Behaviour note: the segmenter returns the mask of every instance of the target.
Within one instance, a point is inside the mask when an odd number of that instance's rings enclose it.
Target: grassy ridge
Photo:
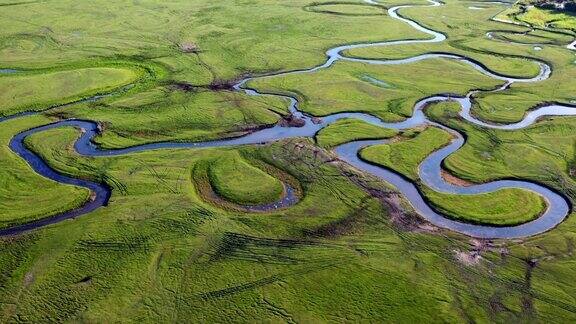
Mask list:
[[[259,205],[276,201],[280,199],[284,189],[282,183],[277,179],[256,167],[251,165],[238,154],[231,153],[223,155],[211,163],[208,173],[210,180],[215,192],[225,199],[241,205]]]
[[[516,42],[521,44],[530,45],[540,45],[544,44],[555,45],[566,45],[572,41],[572,36],[567,34],[563,34],[555,33],[550,31],[539,29],[532,29],[524,31],[519,32],[501,31],[496,31],[491,33],[494,38],[500,40],[511,42]]]
[[[431,203],[439,212],[452,218],[461,221],[500,226],[518,225],[529,221],[538,218],[545,209],[546,205],[545,200],[536,194],[516,189],[503,189],[492,193],[469,196],[440,194],[431,190],[425,190],[425,195]]]
[[[335,2],[318,3],[305,7],[308,11],[330,14],[342,15],[361,16],[381,15],[385,15],[385,9],[381,7],[373,6],[375,5],[353,3],[351,2]]]
[[[157,87],[120,98],[62,108],[54,112],[58,116],[89,119],[99,121],[105,126],[105,132],[94,140],[105,148],[116,148],[160,141],[200,141],[241,135],[256,128],[276,123],[282,114],[286,114],[287,101],[276,98],[259,98],[236,92],[224,91],[211,91],[201,90],[188,92],[164,87]]]

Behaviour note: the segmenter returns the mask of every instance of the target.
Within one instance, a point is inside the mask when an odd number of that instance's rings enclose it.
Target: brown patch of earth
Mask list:
[[[471,266],[479,264],[482,259],[482,252],[492,252],[499,253],[503,259],[509,254],[509,250],[503,245],[495,244],[492,240],[482,239],[473,238],[469,240],[470,249],[467,251],[454,250],[455,256],[458,261],[467,266]]]
[[[182,91],[189,92],[194,90],[194,86],[188,83],[184,82],[173,82],[175,83],[172,83],[167,87],[171,90],[176,91]]]
[[[279,121],[279,125],[282,127],[301,127],[305,126],[305,120],[296,117],[292,114],[288,114],[290,115],[285,116]]]
[[[197,44],[193,43],[183,43],[179,45],[180,50],[185,53],[197,53],[199,52],[199,48]]]
[[[400,229],[406,231],[433,233],[438,231],[438,228],[423,219],[415,213],[407,210],[403,203],[401,195],[395,191],[379,189],[375,188],[369,184],[369,180],[365,178],[359,173],[355,169],[351,169],[347,164],[340,162],[339,165],[345,169],[341,173],[348,178],[354,183],[359,186],[370,195],[378,199],[385,205],[390,217],[390,219],[395,226]]]
[[[24,287],[29,287],[34,281],[34,276],[32,272],[27,272],[24,277],[24,283],[23,281]]]
[[[473,185],[474,184],[470,182],[459,178],[455,176],[443,169],[441,169],[441,175],[444,180],[451,184],[464,187],[468,187]]]
[[[479,251],[474,250],[470,251],[464,251],[454,250],[455,256],[458,261],[463,264],[467,266],[473,266],[479,264],[482,259],[482,256],[481,256]]]
[[[233,80],[229,80],[215,79],[208,86],[209,89],[215,91],[219,91],[230,90],[228,91],[234,90],[234,85],[235,85],[237,81]]]

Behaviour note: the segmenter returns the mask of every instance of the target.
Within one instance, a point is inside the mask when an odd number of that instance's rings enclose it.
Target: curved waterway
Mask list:
[[[423,99],[415,105],[412,117],[398,123],[387,123],[372,115],[361,113],[337,113],[315,120],[298,110],[298,101],[295,97],[270,94],[286,98],[290,101],[289,110],[295,118],[301,118],[305,123],[303,127],[285,127],[278,125],[235,138],[193,143],[173,142],[161,142],[111,150],[104,150],[95,145],[92,140],[100,131],[96,122],[84,120],[69,119],[38,127],[17,134],[10,142],[10,148],[23,159],[27,161],[36,172],[55,181],[87,188],[92,191],[92,199],[81,208],[22,225],[0,230],[0,236],[13,235],[88,213],[107,203],[111,194],[110,188],[105,185],[64,176],[51,169],[41,158],[25,146],[24,141],[28,136],[54,128],[71,127],[81,129],[82,133],[73,146],[79,155],[94,157],[115,156],[160,149],[178,149],[223,147],[267,143],[295,137],[312,137],[329,124],[344,118],[356,118],[378,126],[402,130],[424,125],[431,125],[445,129],[455,136],[450,144],[427,157],[419,167],[419,174],[424,184],[440,192],[468,195],[486,193],[505,188],[517,188],[532,191],[544,197],[547,203],[547,208],[539,219],[517,226],[497,227],[477,225],[451,220],[433,210],[426,202],[415,185],[393,171],[362,161],[357,153],[366,146],[382,143],[382,141],[357,141],[337,146],[334,151],[339,158],[362,171],[373,175],[395,186],[421,216],[434,225],[478,238],[515,238],[535,235],[553,228],[565,219],[571,209],[567,200],[556,192],[535,183],[515,180],[504,180],[463,187],[446,182],[441,175],[441,164],[446,157],[460,148],[465,142],[464,137],[455,130],[428,120],[423,111],[426,106],[434,102],[453,101],[461,105],[460,115],[469,122],[483,127],[510,130],[527,127],[543,116],[555,116],[576,115],[576,109],[559,105],[549,105],[530,112],[518,123],[503,125],[490,124],[474,118],[470,113],[472,96],[481,91],[475,90],[462,97],[439,95]],[[388,9],[389,16],[404,22],[431,37],[423,40],[403,40],[338,46],[327,51],[327,58],[324,64],[308,69],[243,79],[233,87],[255,97],[265,94],[245,86],[247,82],[254,79],[273,77],[295,73],[311,73],[330,66],[339,60],[343,60],[373,64],[405,64],[433,58],[451,59],[465,62],[483,74],[503,81],[503,85],[494,91],[502,91],[515,82],[537,82],[549,77],[552,69],[540,61],[540,72],[536,77],[523,79],[504,76],[491,71],[479,62],[463,56],[445,53],[426,54],[400,60],[369,60],[345,57],[341,52],[354,48],[403,44],[441,42],[447,38],[442,34],[426,28],[398,14],[399,9],[414,6],[399,6]],[[274,206],[286,207],[298,201],[289,193]],[[431,6],[440,6],[439,2],[429,0]],[[375,4],[372,0],[365,2]]]

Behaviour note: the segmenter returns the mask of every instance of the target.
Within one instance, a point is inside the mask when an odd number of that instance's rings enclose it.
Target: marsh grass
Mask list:
[[[65,128],[34,135],[26,143],[60,173],[108,183],[113,189],[110,205],[84,216],[19,236],[0,239],[0,322],[187,322],[532,322],[576,322],[574,250],[576,219],[572,214],[558,228],[539,236],[516,241],[479,241],[427,226],[387,184],[348,168],[309,139],[293,139],[267,145],[197,150],[160,150],[115,157],[84,158],[69,149],[79,130]],[[93,68],[136,69],[146,71],[131,90],[100,101],[59,108],[44,116],[29,116],[3,123],[0,129],[0,216],[13,222],[23,222],[74,207],[88,192],[49,181],[35,174],[6,147],[10,138],[20,131],[66,117],[99,120],[105,132],[95,141],[109,148],[166,140],[200,140],[232,136],[276,122],[286,111],[286,102],[269,97],[251,98],[221,89],[212,92],[210,85],[230,82],[244,75],[311,67],[323,62],[325,49],[344,43],[428,37],[386,16],[348,16],[305,11],[311,1],[142,1],[126,2],[61,0],[20,3],[0,0],[0,67],[20,69],[32,88],[43,88],[38,81],[56,73]],[[298,94],[306,111],[321,115],[337,111],[366,111],[391,121],[410,116],[413,102],[427,95],[496,85],[465,66],[441,60],[394,68],[342,63],[320,73],[280,80],[273,78],[261,87]],[[553,46],[538,52],[481,36],[491,28],[522,33],[526,28],[482,20],[500,8],[488,3],[472,15],[464,3],[448,0],[445,7],[403,9],[401,13],[448,34],[450,47],[429,47],[439,51],[449,50],[473,57],[501,73],[527,76],[535,74],[534,64],[526,65],[523,55],[549,61],[555,70],[550,82],[514,87],[509,92],[528,101],[509,101],[509,109],[475,109],[484,119],[511,120],[520,118],[532,102],[569,99],[572,54],[554,46],[562,44],[568,36],[537,31],[524,35],[505,33],[506,37],[532,42],[542,39]],[[574,126],[571,118],[555,118],[518,132],[489,132],[458,121],[453,107],[433,107],[428,111],[435,119],[467,133],[468,144],[448,158],[446,169],[464,179],[480,182],[502,177],[527,179],[544,183],[574,198]],[[302,199],[295,206],[267,213],[251,213],[206,201],[193,170],[225,156],[235,156],[274,178],[297,182]],[[514,190],[477,198],[439,197],[438,208],[472,217],[488,217],[484,202],[503,214],[520,205],[537,206],[538,201]],[[411,176],[419,160],[432,148],[445,142],[446,134],[435,132],[426,141],[418,130],[403,133],[410,147],[393,146],[398,156],[382,155],[382,161]],[[317,139],[326,146],[379,133],[364,123],[343,121],[326,128]],[[244,190],[266,175],[247,178],[242,170],[239,178],[225,183]],[[394,86],[389,89],[364,79],[365,74]],[[188,84],[192,92],[170,88],[175,83]],[[196,44],[193,54],[183,51],[180,44]],[[363,10],[356,5],[337,6],[337,10]],[[398,55],[411,55],[409,50],[395,46]],[[386,1],[386,7],[406,2]]]
[[[505,91],[494,93],[484,93],[477,98],[472,112],[478,117],[484,120],[501,123],[509,123],[519,121],[527,111],[534,108],[543,102],[559,102],[569,104],[574,102],[573,80],[576,70],[573,52],[565,47],[574,37],[568,32],[556,33],[544,30],[531,31],[528,27],[501,23],[489,20],[504,9],[501,5],[490,4],[488,9],[476,11],[473,15],[463,15],[462,12],[467,10],[468,3],[450,2],[444,6],[432,8],[408,8],[401,12],[423,23],[428,27],[444,33],[448,36],[448,41],[437,44],[419,44],[388,47],[372,47],[348,51],[348,55],[359,57],[392,59],[408,57],[432,51],[457,53],[476,59],[491,69],[502,74],[520,77],[530,77],[538,74],[538,68],[533,59],[541,60],[550,64],[554,72],[549,79],[540,82],[515,84]],[[514,41],[521,41],[527,45],[511,44],[502,41],[498,35],[504,35]],[[485,33],[495,31],[495,39],[488,39]],[[541,44],[542,50],[538,51],[533,48]],[[444,19],[435,19],[440,14]]]
[[[236,154],[227,154],[211,162],[208,171],[210,182],[216,193],[224,198],[241,205],[258,205],[273,202],[279,200],[282,195],[284,190],[282,182],[256,167],[251,165],[240,156]]]
[[[546,207],[544,200],[536,194],[522,189],[505,189],[486,194],[474,195],[456,195],[440,193],[430,189],[418,181],[418,168],[421,162],[434,151],[448,144],[451,138],[450,134],[440,129],[431,127],[424,130],[420,133],[413,134],[407,139],[400,139],[394,143],[372,146],[364,149],[359,153],[363,159],[389,168],[416,182],[419,186],[425,197],[438,211],[451,218],[467,222],[500,226],[509,225],[515,225],[527,222],[540,216]]]
[[[356,140],[388,138],[397,134],[397,131],[380,127],[355,119],[341,119],[321,130],[315,137],[318,144],[323,147],[326,148],[334,147],[344,143]]]

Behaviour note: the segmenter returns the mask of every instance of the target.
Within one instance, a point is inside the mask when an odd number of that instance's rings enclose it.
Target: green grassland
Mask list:
[[[499,13],[499,17],[536,27],[551,29],[558,29],[567,31],[576,32],[576,17],[572,14],[568,12],[562,12],[540,8],[527,4],[522,1],[519,1],[513,6]],[[520,5],[525,6],[525,9],[521,9]]]
[[[391,144],[367,148],[362,154],[418,182],[415,168],[431,151],[448,143],[449,135],[435,127],[398,132],[353,120],[341,120],[322,130],[314,140],[297,138],[270,144],[229,148],[156,150],[116,157],[82,158],[71,148],[80,131],[72,128],[55,129],[30,136],[25,143],[60,173],[106,183],[113,189],[110,204],[86,215],[14,237],[0,238],[0,322],[448,322],[576,322],[575,213],[549,233],[512,241],[477,240],[426,224],[393,188],[334,159],[331,147],[357,139],[390,138]],[[244,76],[316,66],[324,61],[327,48],[348,43],[430,37],[386,15],[384,7],[427,1],[388,1],[373,9],[362,2],[243,0],[226,1],[33,1],[0,0],[0,68],[19,68],[19,74],[0,74],[0,114],[43,109],[103,93],[115,93],[98,101],[53,108],[44,113],[3,122],[0,127],[0,228],[31,221],[79,206],[90,196],[84,189],[58,184],[39,176],[7,147],[12,135],[63,118],[95,119],[104,129],[94,142],[109,149],[160,141],[197,141],[235,136],[276,123],[287,111],[287,101],[270,96],[254,97],[230,90],[230,85]],[[533,77],[538,67],[524,57],[548,61],[554,69],[550,80],[532,84],[517,84],[505,92],[477,97],[473,113],[489,121],[514,121],[541,101],[573,101],[574,54],[564,48],[571,37],[549,31],[527,31],[526,27],[487,21],[505,7],[493,4],[447,0],[445,7],[401,9],[399,13],[449,35],[443,44],[397,46],[352,50],[346,55],[399,58],[430,51],[445,51],[469,56],[500,73]],[[458,61],[439,59],[397,66],[372,66],[344,61],[316,73],[258,79],[250,84],[260,90],[297,95],[304,111],[319,116],[342,111],[363,111],[393,122],[408,117],[415,101],[438,92],[463,94],[474,88],[490,89],[500,84]],[[466,134],[467,144],[446,159],[445,170],[472,183],[505,178],[527,179],[550,186],[576,202],[575,118],[548,118],[529,128],[513,132],[491,131],[471,126],[458,118],[454,104],[439,104],[426,109],[431,118]],[[533,218],[543,207],[541,199],[528,192],[512,189],[479,196],[446,196],[421,187],[421,191],[435,208],[454,218],[480,223],[513,224]],[[251,213],[232,205],[270,202],[282,195],[282,181],[297,189],[300,200],[292,207],[266,212]],[[210,200],[202,189],[206,184],[222,197]],[[486,39],[484,33],[496,29],[494,39]],[[529,45],[508,44],[506,38]],[[533,45],[545,43],[541,52]]]
[[[430,44],[408,44],[396,46],[361,48],[347,51],[347,54],[354,57],[395,59],[408,57],[427,52],[448,52],[467,56],[481,62],[489,68],[501,74],[525,77],[535,76],[539,70],[538,66],[533,62],[518,55],[509,55],[506,49],[517,49],[518,45],[511,45],[491,41],[487,47],[478,46],[485,43],[485,33],[505,27],[500,23],[488,21],[491,17],[503,9],[502,5],[490,4],[483,10],[469,10],[470,2],[453,1],[448,3],[444,6],[432,8],[404,8],[399,12],[415,18],[425,26],[446,34],[449,38],[445,42]],[[506,24],[506,30],[517,32],[524,31],[526,28]],[[444,19],[432,19],[437,16],[442,16]],[[555,33],[552,37],[558,37]]]
[[[490,193],[470,196],[445,194],[436,192],[423,185],[419,185],[426,199],[440,212],[451,218],[476,223],[494,225],[515,225],[529,221],[537,217],[544,211],[545,203],[537,194],[519,189],[505,189]],[[423,160],[434,151],[449,143],[451,136],[446,132],[438,128],[427,128],[421,132],[409,132],[405,134],[406,138],[389,144],[376,145],[363,149],[360,154],[363,159],[391,169],[418,183],[418,167]]]
[[[367,65],[359,63],[345,62],[337,62],[330,69],[322,70],[312,74],[293,74],[250,81],[249,85],[263,91],[275,93],[288,93],[295,94],[300,101],[300,109],[313,115],[322,116],[338,112],[355,111],[367,112],[389,121],[398,121],[412,115],[413,106],[421,98],[439,93],[453,93],[462,95],[472,89],[481,88],[490,89],[501,83],[483,75],[465,63],[446,59],[430,59],[403,65]],[[387,83],[388,87],[376,84],[365,76]],[[458,80],[447,77],[446,71],[453,75],[458,75]]]
[[[567,50],[562,48],[552,47],[546,47],[537,53],[543,58],[553,58],[552,64],[553,70],[552,76],[548,79],[544,81],[532,84],[513,84],[509,90],[503,92],[490,94],[483,94],[477,97],[477,105],[473,111],[475,115],[483,119],[506,123],[521,120],[526,111],[536,107],[543,102],[557,102],[571,104],[573,105],[576,99],[576,95],[573,90],[573,80],[576,73],[576,65],[574,62],[574,55]]]
[[[3,228],[41,218],[72,209],[81,205],[88,199],[90,192],[86,189],[60,184],[36,174],[29,166],[8,148],[8,143],[14,134],[26,129],[33,123],[40,125],[49,121],[45,117],[35,116],[30,121],[14,120],[3,123],[0,129],[0,164],[2,168],[0,175],[0,228]]]
[[[574,154],[576,137],[572,131],[576,121],[572,118],[566,117],[549,118],[525,129],[514,131],[488,130],[475,127],[463,122],[456,115],[456,111],[460,108],[453,104],[439,104],[429,109],[431,116],[435,119],[451,127],[457,128],[466,134],[467,141],[464,147],[448,157],[444,166],[451,172],[461,178],[475,182],[483,182],[501,178],[518,178],[527,179],[546,184],[568,195],[573,201],[576,197],[576,183],[573,176],[575,168],[574,161]]]
[[[274,202],[280,199],[284,190],[281,182],[277,179],[256,167],[251,165],[237,154],[225,154],[210,163],[208,173],[211,184],[217,194],[226,199],[241,205],[257,205]]]
[[[176,1],[161,3],[149,0],[136,3],[127,11],[124,3],[111,3],[101,0],[88,4],[72,3],[66,0],[47,1],[13,6],[4,6],[0,22],[4,27],[0,33],[0,61],[11,66],[23,66],[49,64],[56,61],[76,60],[91,56],[139,56],[161,61],[165,56],[180,56],[179,44],[193,43],[198,47],[201,60],[212,70],[217,78],[226,79],[234,78],[243,73],[291,69],[318,64],[323,60],[324,49],[352,39],[356,41],[373,41],[390,38],[418,37],[423,35],[409,27],[386,16],[347,16],[324,14],[302,10],[312,2],[304,0],[285,2],[264,0],[254,3],[235,1],[227,3]],[[64,20],[59,19],[62,12],[71,11],[78,13]],[[314,36],[308,37],[309,31],[314,31]]]
[[[96,120],[105,126],[106,132],[96,138],[96,142],[107,148],[117,148],[152,142],[173,140],[182,141],[198,141],[237,136],[258,128],[276,123],[286,112],[287,101],[275,98],[263,99],[246,95],[242,93],[227,91],[211,91],[201,90],[190,92],[161,87],[157,87],[127,96],[61,108],[51,112],[53,116]]]
[[[316,136],[316,140],[319,146],[326,148],[334,147],[344,143],[356,140],[376,139],[392,137],[398,133],[396,130],[382,128],[357,119],[341,119],[321,130]]]
[[[154,94],[147,94],[143,103],[140,91],[131,91],[135,96],[131,106],[125,107],[122,100],[116,105],[115,98],[73,107],[65,107],[59,116],[97,120],[110,130],[97,140],[106,147],[120,147],[162,140],[203,140],[242,134],[247,130],[275,123],[279,117],[267,109],[285,114],[285,104],[269,98],[265,101],[226,91],[205,94],[203,90],[213,84],[229,84],[243,75],[293,69],[320,64],[326,49],[352,39],[359,41],[373,41],[385,39],[398,39],[399,35],[413,37],[425,36],[409,27],[384,15],[369,17],[341,16],[307,11],[310,1],[294,1],[287,3],[267,0],[258,2],[258,10],[254,10],[254,5],[240,1],[224,4],[201,2],[176,1],[160,4],[149,0],[130,5],[132,10],[126,10],[124,4],[111,4],[106,1],[72,5],[69,0],[57,0],[50,3],[34,2],[4,6],[0,19],[0,64],[2,68],[34,69],[48,68],[53,70],[100,60],[122,60],[151,65],[160,70],[150,78],[158,85],[169,85],[175,82],[185,82],[198,87],[188,94],[166,94],[166,88],[141,87]],[[68,10],[80,13],[61,20],[61,13]],[[359,19],[370,24],[359,27]],[[315,35],[308,38],[311,29]]]
[[[125,69],[106,67],[96,67],[39,74],[16,74],[8,76],[0,77],[0,88],[4,90],[0,94],[0,116],[8,116],[22,111],[39,109],[43,109],[55,105],[70,102],[93,95],[106,92],[124,85],[134,82],[138,77],[137,71]]]
[[[465,43],[458,43],[453,47],[445,43],[438,43],[434,44],[410,44],[400,45],[396,47],[379,47],[348,50],[347,52],[351,56],[372,59],[401,59],[429,52],[448,52],[463,55],[474,59],[482,63],[491,70],[504,75],[523,77],[532,77],[537,75],[539,71],[539,66],[532,61],[524,58],[516,57],[508,57],[494,53],[487,52],[483,50],[468,50]]]
[[[386,144],[371,146],[362,150],[360,154],[362,158],[392,168],[399,173],[415,181],[418,177],[418,166],[428,155],[438,149],[448,144],[451,139],[451,135],[443,130],[436,128],[427,128],[422,131],[409,131],[403,134],[398,141]]]
[[[323,3],[318,3],[305,7],[307,10],[315,12],[340,15],[361,16],[385,15],[385,8],[371,5],[367,4],[362,4],[351,2],[325,2]]]
[[[28,143],[61,172],[83,176],[87,167],[104,171],[108,178],[124,185],[122,190],[115,188],[111,204],[89,215],[0,243],[11,249],[0,249],[2,312],[3,319],[25,318],[31,321],[100,321],[142,318],[155,321],[176,321],[193,318],[217,322],[232,318],[239,320],[308,321],[372,320],[391,321],[438,321],[459,322],[463,313],[482,321],[504,321],[530,319],[534,310],[541,319],[571,318],[570,303],[566,298],[575,291],[563,278],[570,278],[574,270],[562,254],[571,237],[568,231],[529,240],[502,255],[499,248],[483,252],[484,261],[474,266],[460,262],[456,252],[468,253],[473,248],[457,235],[446,232],[441,235],[414,232],[392,223],[383,205],[351,182],[333,165],[312,157],[310,143],[289,141],[268,146],[241,148],[243,153],[273,164],[298,178],[305,191],[304,199],[292,208],[267,215],[256,215],[224,211],[201,201],[188,178],[194,162],[218,157],[233,150],[161,150],[121,157],[92,159],[78,157],[67,149],[78,133],[70,128],[34,135]],[[528,267],[525,260],[554,254],[554,259],[544,262],[532,272],[532,283],[527,293],[524,280]],[[491,311],[495,299],[509,310]],[[526,297],[533,301],[533,309],[522,310]],[[295,144],[304,144],[307,151],[294,151]],[[571,218],[563,226],[566,230],[575,226]]]
[[[573,37],[568,34],[561,34],[541,29],[530,29],[522,31],[509,31],[505,30],[492,32],[491,34],[494,39],[506,42],[514,42],[527,45],[558,45],[562,46],[571,42]]]
[[[505,226],[521,224],[537,218],[544,212],[546,205],[545,201],[538,195],[524,190],[514,189],[503,189],[496,192],[471,196],[441,194],[431,190],[425,190],[425,196],[438,211],[454,219],[462,221],[499,226]]]
[[[549,27],[554,28],[571,30],[576,32],[576,17],[570,14],[551,11],[533,7],[529,9],[526,13],[517,16],[517,20],[518,19],[527,23],[534,26],[541,27]]]
[[[448,40],[442,44],[426,45],[407,45],[391,47],[375,47],[351,50],[348,55],[371,58],[396,58],[407,57],[431,51],[454,52],[475,58],[493,70],[508,75],[525,77],[533,75],[538,71],[538,67],[522,58],[532,58],[547,62],[551,65],[553,72],[550,78],[541,82],[513,84],[510,89],[497,93],[484,93],[478,97],[472,113],[484,120],[507,123],[521,120],[526,111],[543,102],[573,103],[576,98],[573,88],[573,79],[576,74],[576,66],[573,53],[564,47],[573,40],[569,35],[548,33],[541,31],[530,32],[525,36],[514,36],[515,40],[519,38],[526,42],[530,35],[546,36],[547,41],[554,44],[542,46],[542,50],[538,51],[532,46],[511,44],[486,38],[486,32],[494,30],[500,31],[504,30],[518,32],[527,30],[527,28],[487,20],[503,8],[499,5],[490,4],[490,10],[476,10],[473,15],[462,15],[462,11],[469,10],[465,2],[448,2],[446,6],[431,8],[407,8],[402,12],[418,20],[426,26],[448,34]],[[441,14],[446,19],[434,19]]]

